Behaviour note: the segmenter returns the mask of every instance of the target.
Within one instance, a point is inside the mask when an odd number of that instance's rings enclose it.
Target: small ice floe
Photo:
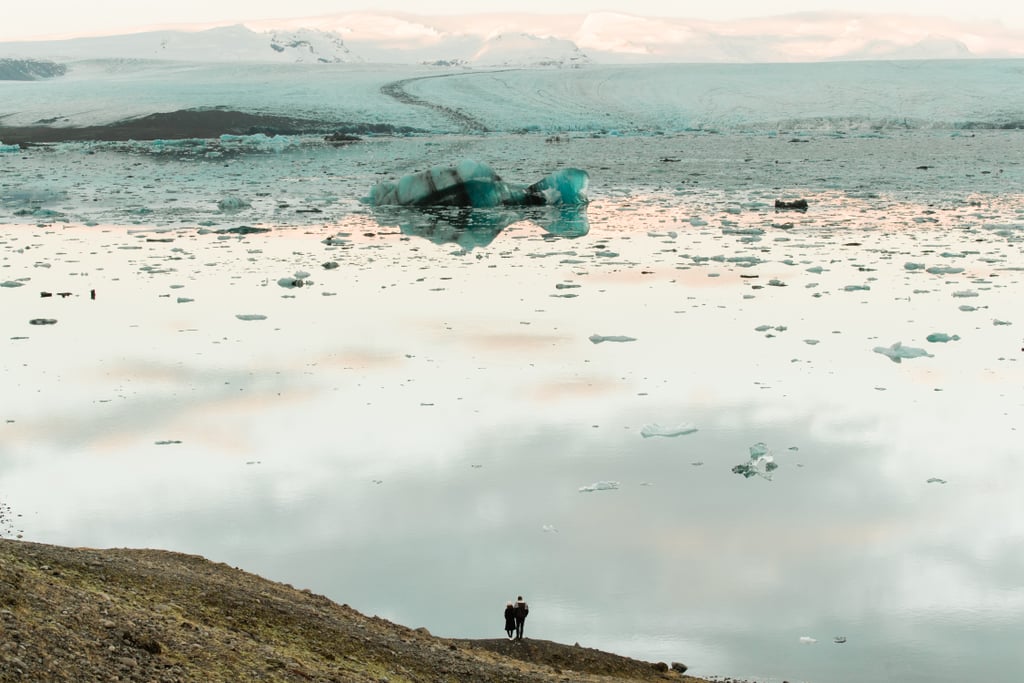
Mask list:
[[[901,363],[903,359],[909,359],[921,357],[935,357],[921,348],[903,346],[901,342],[896,342],[888,347],[874,347],[873,351],[884,355],[896,363]]]
[[[251,208],[251,204],[247,201],[236,196],[227,196],[218,201],[218,208],[223,212],[237,212],[247,208]]]
[[[335,261],[327,261],[329,262],[321,263],[321,267],[326,270],[331,270],[339,268],[339,264]]]
[[[842,289],[847,292],[860,291],[870,291],[870,286],[866,285],[847,285]]]
[[[549,524],[545,524],[541,527],[543,532],[550,533],[558,533],[558,529],[553,525]]]
[[[808,645],[817,643],[817,639],[809,636],[801,636],[798,641],[802,644],[806,644]]]
[[[619,487],[619,481],[610,481],[602,480],[589,485],[583,486],[578,489],[579,492],[590,492],[612,490],[617,490]]]
[[[288,289],[304,287],[314,283],[308,279],[310,277],[310,273],[303,271],[297,271],[290,277],[284,277],[279,279],[277,283],[280,287]]]
[[[904,269],[909,271],[922,270],[925,268],[925,264],[912,262],[908,262],[904,264]]]
[[[0,283],[0,287],[9,288],[15,288],[23,286],[24,283],[15,281],[5,281]]]
[[[998,319],[994,319],[993,321],[993,325],[996,326],[1005,326],[1012,325],[1012,322]]]
[[[957,334],[950,335],[946,333],[933,333],[926,336],[926,341],[934,343],[946,343],[952,341],[957,341],[961,339]]]
[[[674,437],[696,433],[697,427],[689,423],[682,423],[670,426],[664,426],[654,423],[643,426],[640,433],[643,438],[658,437]]]
[[[605,342],[629,342],[636,341],[636,338],[622,335],[602,335],[594,334],[589,337],[590,341],[595,344],[599,344]]]
[[[965,268],[949,266],[934,266],[926,269],[927,273],[935,275],[958,274],[963,272]]]
[[[184,297],[178,297],[176,300],[178,304],[189,303],[194,302],[194,298]]]
[[[268,316],[261,314],[236,314],[236,318],[243,321],[257,321],[266,320]]]
[[[938,484],[944,484],[949,483],[945,480],[937,477],[932,477],[928,479],[927,478],[926,483],[933,484],[933,483]]]
[[[961,290],[959,291],[954,291],[952,294],[953,297],[958,298],[971,298],[980,296],[977,291],[971,290]]]
[[[816,339],[812,339],[808,338],[810,339],[803,339],[804,343],[812,346],[817,344],[821,341]]]
[[[958,310],[965,312],[973,312],[978,310],[978,308],[974,306],[968,305],[967,304],[958,306]]]
[[[39,318],[29,320],[29,325],[40,326],[53,325],[57,324],[57,319]]]
[[[758,442],[749,447],[750,458],[747,462],[737,465],[732,468],[732,472],[748,478],[758,476],[771,481],[772,474],[778,467],[772,455],[764,442]]]

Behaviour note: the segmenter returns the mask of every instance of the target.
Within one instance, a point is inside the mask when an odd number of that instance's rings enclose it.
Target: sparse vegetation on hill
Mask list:
[[[446,639],[366,615],[320,596],[195,556],[157,550],[101,550],[68,548],[0,538],[0,681],[157,681],[162,682],[319,681],[391,683],[604,682],[699,681],[662,664],[652,664],[587,648],[528,639],[517,645],[506,641]]]

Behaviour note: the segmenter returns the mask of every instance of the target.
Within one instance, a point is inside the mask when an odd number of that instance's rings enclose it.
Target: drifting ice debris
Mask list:
[[[228,196],[218,201],[218,208],[224,212],[236,212],[251,207],[250,203],[236,196]]]
[[[930,483],[944,484],[949,483],[945,480],[940,478],[934,477],[928,479],[927,478],[926,483],[932,484]]]
[[[15,281],[5,281],[0,283],[0,287],[11,288],[15,288],[23,286],[24,283],[19,282]]]
[[[258,314],[236,314],[236,318],[243,321],[259,321],[268,319],[266,315]]]
[[[1012,322],[998,319],[993,319],[993,325],[996,326],[1005,326],[1012,325]]]
[[[4,144],[0,141],[0,153],[16,153],[21,151],[21,147],[17,144],[9,145]]]
[[[936,275],[953,274],[958,274],[963,272],[964,268],[948,266],[934,266],[926,269],[927,273]]]
[[[55,325],[58,320],[54,319],[36,318],[38,319],[31,319],[29,322],[30,325],[40,326],[47,325]]]
[[[789,201],[775,199],[775,207],[776,211],[783,210],[794,210],[804,212],[806,212],[808,208],[808,203],[806,199],[801,199]]]
[[[619,481],[606,481],[602,480],[586,486],[580,487],[578,492],[591,492],[609,490],[617,490],[619,487]]]
[[[925,264],[912,262],[908,262],[904,264],[904,269],[911,271],[917,270],[921,270],[925,268]]]
[[[482,208],[505,206],[574,205],[587,203],[588,174],[580,169],[568,168],[553,172],[532,185],[522,186],[505,183],[488,165],[465,158],[454,167],[435,166],[428,170],[404,176],[396,182],[384,182],[373,187],[365,201],[374,206],[398,205],[403,206],[456,206]]]
[[[951,335],[944,333],[934,333],[927,336],[926,341],[934,343],[946,343],[950,341],[956,341],[960,340],[960,336],[955,334]]]
[[[801,636],[798,641],[802,644],[813,644],[817,642],[817,639],[809,636]]]
[[[909,359],[921,357],[933,357],[933,355],[921,348],[911,347],[904,347],[901,342],[896,342],[888,347],[875,347],[873,351],[886,356],[896,363],[900,363],[904,359]]]
[[[844,636],[837,636],[832,640],[836,644],[843,644],[847,642],[847,638]]]
[[[597,344],[605,342],[629,342],[636,341],[636,338],[620,335],[613,335],[607,336],[594,334],[589,337],[589,339],[592,343]]]
[[[732,468],[732,472],[744,476],[744,478],[750,478],[754,476],[760,476],[768,480],[772,479],[772,472],[779,467],[775,462],[765,443],[759,442],[749,447],[750,457],[748,462],[737,465]]]
[[[644,426],[640,433],[643,438],[647,438],[659,436],[664,437],[673,437],[695,433],[698,429],[693,425],[688,423],[684,423],[673,426],[666,427],[656,423],[652,423]]]
[[[558,529],[552,525],[548,524],[544,524],[542,527],[542,531],[550,533],[557,533]]]
[[[954,291],[952,294],[953,297],[960,298],[967,298],[978,297],[979,295],[976,291],[970,290],[964,290],[960,291]]]

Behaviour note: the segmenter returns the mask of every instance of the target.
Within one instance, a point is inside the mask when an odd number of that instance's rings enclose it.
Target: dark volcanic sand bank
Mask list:
[[[42,125],[11,127],[0,126],[0,140],[7,144],[25,144],[92,140],[110,141],[201,138],[213,138],[224,134],[241,135],[263,134],[270,135],[329,134],[334,133],[357,134],[390,134],[416,132],[410,128],[393,126],[389,124],[342,122],[217,109],[203,110],[184,110],[162,113],[100,125],[77,127]]]

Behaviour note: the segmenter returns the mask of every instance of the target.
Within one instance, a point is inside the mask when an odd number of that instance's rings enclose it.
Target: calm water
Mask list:
[[[527,635],[689,665],[694,674],[830,683],[1018,680],[1024,625],[1024,475],[1019,427],[1024,399],[1020,292],[1024,257],[1024,150],[1018,131],[986,132],[972,138],[922,131],[853,139],[691,135],[546,143],[543,136],[442,137],[376,141],[338,151],[302,146],[271,155],[245,154],[217,164],[123,149],[77,146],[3,157],[0,287],[0,497],[19,515],[14,528],[30,540],[81,546],[147,546],[201,554],[441,636],[497,637],[504,601],[522,593],[532,604]],[[457,216],[372,211],[356,201],[377,179],[465,155],[486,160],[509,180],[530,181],[565,163],[592,171],[586,235],[565,238],[546,231],[551,214],[479,214],[474,234],[460,233]],[[770,479],[732,473],[762,442],[778,464]],[[873,349],[899,343],[932,354],[895,363]],[[640,431],[651,425],[697,427],[690,435],[644,438]],[[808,213],[774,212],[774,199],[808,198]],[[253,208],[228,215],[215,206],[225,196],[242,196]],[[245,224],[277,228],[246,236],[211,232]],[[591,342],[591,335],[630,336],[634,341]],[[617,482],[612,490],[579,491],[598,482]],[[277,282],[298,277],[310,283],[287,289]],[[926,340],[936,332],[958,337],[945,343]],[[15,215],[20,207],[62,214]]]

